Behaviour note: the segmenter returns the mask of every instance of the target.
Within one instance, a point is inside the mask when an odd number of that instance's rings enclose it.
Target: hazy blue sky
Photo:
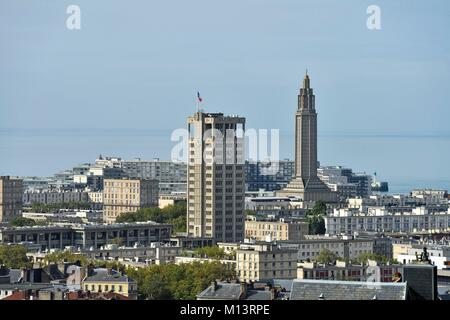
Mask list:
[[[413,162],[406,169],[412,172],[431,165],[430,174],[449,180],[450,134],[449,122],[450,44],[448,33],[450,29],[450,2],[446,0],[341,0],[239,0],[218,1],[206,0],[128,0],[0,0],[0,174],[49,174],[82,161],[92,161],[95,154],[113,151],[116,155],[169,158],[170,143],[168,133],[160,134],[167,143],[148,143],[131,151],[129,141],[117,139],[107,148],[95,139],[86,139],[89,149],[76,136],[85,129],[117,129],[116,136],[129,129],[152,130],[171,130],[185,125],[185,118],[194,112],[196,90],[200,91],[205,101],[205,110],[246,116],[249,128],[280,128],[285,135],[293,134],[297,93],[305,68],[309,69],[319,114],[319,134],[323,137],[374,135],[443,136],[444,141],[433,145],[421,142],[410,145],[415,151],[392,145],[388,154],[372,150],[371,159],[364,159],[364,145],[349,143],[341,148],[332,142],[332,153],[324,141],[319,147],[319,158],[324,163],[351,165],[363,170],[377,170],[377,153],[384,170],[389,170],[385,157],[395,158],[395,164]],[[71,3],[81,6],[81,31],[71,31],[66,28],[66,9]],[[382,30],[368,31],[366,8],[372,4],[381,6]],[[26,129],[71,129],[67,143],[51,144],[52,139],[61,138],[60,133],[44,134],[40,131],[22,131]],[[293,147],[290,143],[282,148],[282,156],[291,157]],[[402,177],[409,177],[405,167],[391,170]],[[421,176],[429,177],[426,170]]]

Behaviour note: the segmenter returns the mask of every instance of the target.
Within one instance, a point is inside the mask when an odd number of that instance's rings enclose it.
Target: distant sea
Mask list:
[[[145,159],[170,159],[172,147],[178,142],[170,141],[172,129],[159,130],[149,129],[0,129],[0,175],[35,176],[48,176],[81,163],[91,163],[101,154],[105,156],[117,156],[126,159],[140,158]],[[450,190],[450,134],[381,134],[329,133],[319,133],[319,159],[322,165],[341,165],[352,168],[355,172],[377,173],[377,179],[389,182],[390,193],[406,193],[415,188],[436,188]],[[294,142],[293,134],[280,132],[280,159],[293,158]]]

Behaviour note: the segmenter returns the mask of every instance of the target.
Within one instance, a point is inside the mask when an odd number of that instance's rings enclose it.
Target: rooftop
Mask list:
[[[367,282],[351,281],[310,280],[303,279],[301,280],[298,279],[293,281],[290,297],[290,300],[406,300],[407,288],[407,282],[397,283]]]
[[[199,298],[204,298],[222,300],[226,299],[229,300],[239,300],[241,293],[241,284],[237,283],[218,282],[215,286],[216,287],[210,286],[196,296]]]
[[[126,283],[130,282],[134,282],[134,280],[125,275],[123,275],[120,273],[110,273],[106,270],[100,269],[96,271],[96,274],[89,276],[84,279],[84,282],[122,282]]]

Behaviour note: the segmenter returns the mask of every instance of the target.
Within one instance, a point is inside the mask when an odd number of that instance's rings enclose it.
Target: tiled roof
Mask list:
[[[285,289],[286,291],[290,291],[292,287],[292,284],[294,280],[286,279],[274,279],[269,282],[271,283],[273,287],[277,288]]]
[[[247,293],[246,298],[243,300],[272,300],[272,294],[270,291],[260,290],[248,290]]]
[[[95,274],[92,275],[85,278],[84,282],[134,282],[134,280],[133,280],[127,276],[117,272],[114,271],[113,270],[111,274],[107,269],[96,269],[94,270]]]
[[[310,280],[294,280],[291,291],[290,300],[406,300],[407,284],[405,283],[392,283],[370,282],[346,281],[311,280]]]
[[[212,286],[210,286],[199,294],[198,293],[198,298],[221,299],[239,300],[241,291],[241,285],[238,283],[232,283],[218,282],[214,291],[212,290]]]
[[[107,275],[103,274],[99,274],[91,276],[88,277],[83,281],[88,283],[91,282],[131,282],[134,280],[129,279],[127,276],[118,274],[111,274]]]

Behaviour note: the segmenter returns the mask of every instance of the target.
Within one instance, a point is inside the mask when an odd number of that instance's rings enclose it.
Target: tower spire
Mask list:
[[[310,87],[310,79],[308,73],[308,69],[306,69],[306,71],[303,83],[303,89],[309,89]]]

